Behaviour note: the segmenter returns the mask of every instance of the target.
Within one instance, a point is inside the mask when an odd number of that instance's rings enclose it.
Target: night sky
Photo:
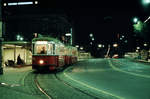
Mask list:
[[[133,23],[132,18],[137,17],[142,21],[143,21],[148,18],[150,6],[146,7],[142,4],[142,0],[91,0],[79,0],[81,1],[73,0],[66,1],[62,0],[51,0],[47,1],[43,0],[40,0],[38,6],[33,8],[25,7],[23,11],[18,7],[20,9],[16,10],[12,10],[13,14],[11,16],[11,11],[6,12],[11,20],[10,24],[15,24],[14,20],[15,20],[17,25],[17,23],[16,19],[18,19],[18,17],[14,18],[15,14],[19,16],[20,17],[22,17],[21,20],[26,20],[34,21],[33,19],[36,15],[40,15],[39,19],[45,16],[41,16],[43,15],[47,16],[53,13],[53,12],[66,15],[67,16],[67,20],[72,24],[74,33],[75,44],[85,45],[89,44],[89,33],[93,33],[95,40],[94,42],[97,44],[100,43],[106,43],[106,44],[117,41],[117,34],[124,35],[128,38],[132,38],[133,32]],[[15,0],[6,0],[9,1],[15,1]],[[41,30],[38,27],[39,31]],[[20,1],[21,0],[17,0],[16,1]],[[32,24],[30,23],[28,22],[28,24]],[[27,30],[27,29],[28,28],[24,29]],[[26,1],[28,0],[23,0]],[[29,18],[24,18],[27,17]],[[24,23],[23,21],[21,22]]]
[[[74,27],[75,35],[75,43],[78,44],[89,44],[88,39],[89,41],[89,34],[92,33],[94,34],[95,42],[98,43],[107,43],[115,42],[117,38],[117,34],[124,35],[128,37],[128,39],[132,38],[132,35],[134,35],[133,30],[133,18],[138,16],[139,20],[143,21],[149,17],[149,12],[150,6],[145,6],[142,4],[142,0],[96,0],[91,1],[85,0],[79,1],[73,0],[75,1],[70,0],[69,2],[66,2],[58,0],[59,1],[56,0],[54,4],[50,5],[49,4],[51,3],[46,3],[42,2],[44,8],[49,8],[50,6],[55,8],[63,9],[72,21]]]

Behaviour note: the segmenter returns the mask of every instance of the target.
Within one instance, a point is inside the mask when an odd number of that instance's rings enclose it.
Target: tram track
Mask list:
[[[48,99],[53,99],[52,96],[49,95],[40,85],[37,79],[38,74],[36,74],[35,77],[34,81],[37,87],[41,93],[45,95]]]
[[[94,99],[100,99],[100,98],[92,95],[88,93],[87,93],[84,91],[78,88],[73,86],[67,82],[61,79],[57,76],[57,73],[53,74],[55,75],[56,79],[65,85],[73,89],[74,90],[75,90],[88,96],[93,98]]]

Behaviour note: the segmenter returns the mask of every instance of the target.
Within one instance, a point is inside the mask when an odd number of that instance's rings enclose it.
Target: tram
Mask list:
[[[60,68],[64,68],[62,67],[67,66],[75,63],[76,61],[77,63],[77,49],[74,47],[70,46],[66,46],[60,41],[54,38],[50,37],[41,37],[37,38],[34,38],[32,41],[32,69],[39,70],[37,71],[46,70],[51,70],[49,71],[55,70]]]

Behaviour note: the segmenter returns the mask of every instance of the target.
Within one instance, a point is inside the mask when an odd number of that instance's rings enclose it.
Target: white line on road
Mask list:
[[[118,96],[108,92],[98,89],[87,84],[79,81],[75,79],[74,79],[70,76],[68,75],[64,72],[63,74],[68,78],[73,81],[88,88],[89,88],[101,93],[114,97],[118,99],[125,99],[125,98]]]
[[[146,78],[150,78],[150,76],[149,75],[145,75],[134,73],[122,70],[114,66],[110,61],[111,60],[108,60],[110,67],[117,71],[129,74],[135,76]]]

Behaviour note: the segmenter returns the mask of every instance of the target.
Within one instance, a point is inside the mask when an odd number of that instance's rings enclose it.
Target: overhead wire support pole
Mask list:
[[[2,33],[2,25],[3,27],[2,19],[2,0],[0,0],[0,74],[3,74],[2,61],[2,40],[3,42]]]

